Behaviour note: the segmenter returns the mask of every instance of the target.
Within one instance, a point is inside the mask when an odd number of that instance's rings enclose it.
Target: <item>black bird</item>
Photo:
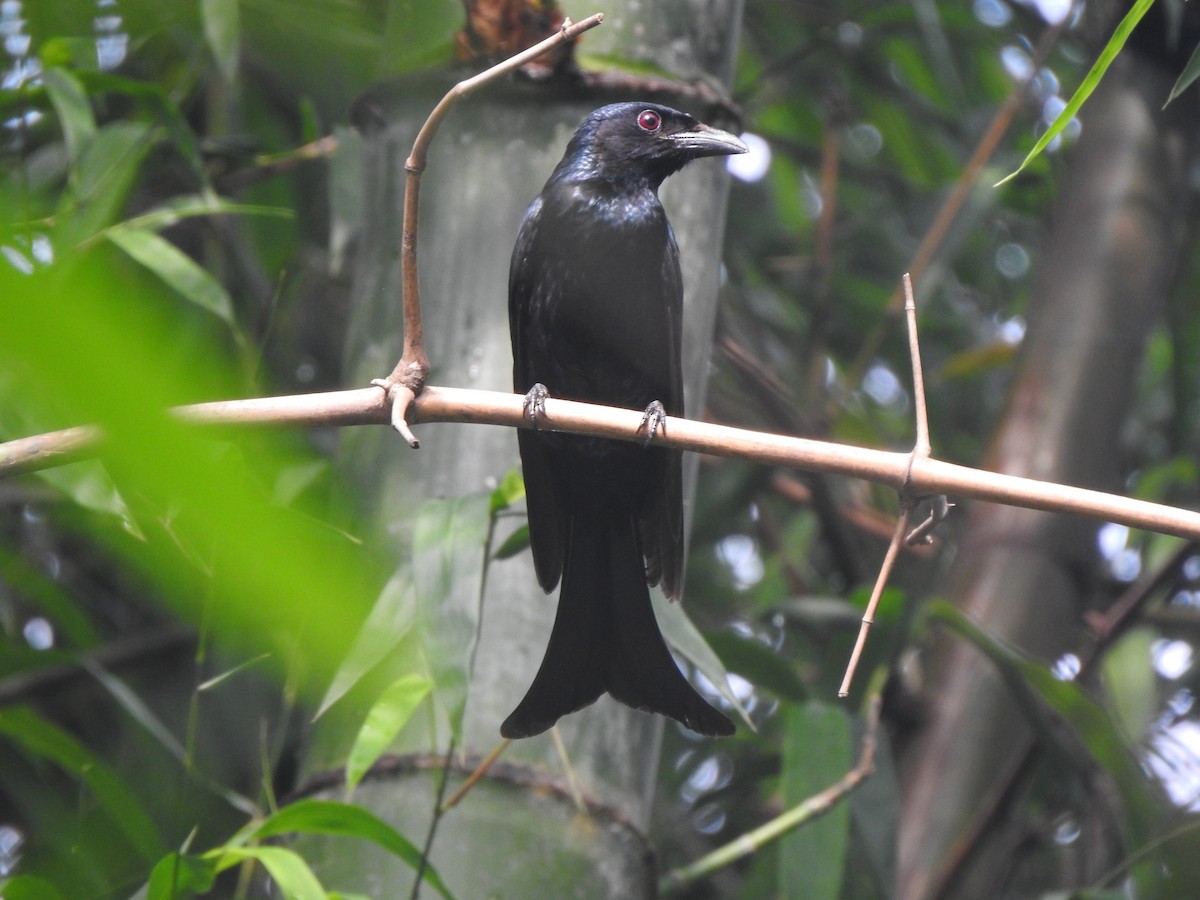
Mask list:
[[[746,152],[741,140],[676,110],[646,102],[612,104],[590,113],[570,140],[565,155],[524,217],[512,256],[509,284],[509,311],[516,391],[526,394],[525,409],[536,425],[548,393],[567,399],[645,410],[645,426],[651,434],[666,414],[682,416],[681,327],[682,287],[677,244],[656,191],[664,179],[695,158]],[[683,559],[681,466],[679,451],[584,436],[519,430],[533,557],[539,583],[547,593],[563,580],[557,614],[543,662],[524,699],[500,727],[502,736],[519,739],[546,731],[562,716],[590,704],[605,692],[631,707],[667,715],[704,735],[732,735],[735,726],[692,688],[676,666],[654,618],[648,587],[658,583],[672,600],[680,595]]]

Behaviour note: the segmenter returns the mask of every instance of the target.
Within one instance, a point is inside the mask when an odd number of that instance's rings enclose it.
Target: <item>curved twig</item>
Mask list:
[[[425,168],[428,151],[441,123],[455,103],[486,84],[516,69],[564,42],[570,40],[602,23],[604,14],[597,13],[576,23],[566,18],[560,31],[535,45],[453,86],[435,107],[421,127],[405,165],[406,177],[401,245],[404,341],[401,359],[387,379],[373,379],[372,384],[384,389],[393,405],[391,424],[414,449],[420,445],[408,426],[408,414],[413,402],[423,389],[430,367],[424,345],[417,260],[417,241],[420,177]]]

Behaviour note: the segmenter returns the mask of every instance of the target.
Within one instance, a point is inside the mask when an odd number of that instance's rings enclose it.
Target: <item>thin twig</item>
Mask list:
[[[489,770],[511,743],[511,739],[505,739],[501,740],[488,754],[470,774],[460,788],[447,800],[439,808],[439,812],[443,813],[456,806]]]
[[[563,767],[567,786],[577,809],[581,812],[586,812],[586,804],[564,743],[557,725],[554,725],[550,730],[554,745],[558,756]]]
[[[873,772],[880,706],[879,696],[875,695],[870,700],[860,756],[856,765],[834,784],[766,823],[707,854],[689,865],[670,871],[659,883],[659,893],[666,894],[680,889],[762,848],[800,826],[826,813]]]
[[[916,434],[913,451],[914,456],[928,458],[931,453],[931,447],[926,400],[920,351],[915,302],[910,274],[906,272],[902,277],[912,374]]]
[[[393,403],[391,424],[414,449],[420,445],[408,425],[408,410],[424,386],[429,370],[429,362],[424,346],[417,261],[417,242],[420,177],[426,166],[428,149],[443,120],[453,105],[479,88],[516,69],[562,43],[602,23],[604,14],[597,13],[577,23],[565,19],[560,31],[522,52],[454,85],[439,102],[421,127],[405,165],[406,177],[401,245],[404,339],[402,357],[387,379],[376,379],[371,383],[384,389]]]
[[[429,863],[429,858],[436,833],[443,811],[443,801],[451,770],[455,745],[455,739],[451,738],[445,755],[438,787],[434,802],[433,813],[415,876],[409,900],[417,900]]]
[[[880,598],[889,578],[900,548],[907,541],[909,524],[914,504],[914,495],[910,490],[911,480],[907,478],[901,489],[900,512],[886,553],[861,622],[860,628],[837,696],[844,698],[849,695],[850,686],[869,633]],[[914,296],[910,274],[906,273],[902,277],[912,374],[916,437],[909,461],[909,470],[930,458],[931,446]],[[923,522],[920,529],[927,528]]]
[[[886,585],[900,548],[903,544],[911,515],[912,505],[910,501],[904,500],[892,536],[865,611],[861,619],[860,628],[837,695],[842,698],[849,696],[850,686],[867,639],[883,589]]]
[[[900,488],[907,482],[913,496],[947,494],[1027,508],[1080,515],[1161,533],[1200,539],[1200,512],[1148,502],[1105,492],[987,471],[933,459],[912,460],[910,454],[749,430],[669,416],[652,441],[657,445],[803,470],[839,474]],[[191,423],[237,431],[252,427],[307,427],[388,424],[390,406],[377,389],[367,389],[207,403],[176,408],[174,413]],[[529,428],[522,394],[427,386],[413,406],[413,422],[455,422]],[[644,412],[548,398],[545,418],[539,417],[541,428],[644,443],[640,429]],[[76,429],[68,429],[0,444],[0,478],[62,464],[61,441],[71,439],[71,461],[96,453],[102,433],[95,429],[82,439]]]

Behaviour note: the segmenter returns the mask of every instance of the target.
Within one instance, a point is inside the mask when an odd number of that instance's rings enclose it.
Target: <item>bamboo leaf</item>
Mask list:
[[[453,733],[460,735],[473,652],[478,636],[485,542],[489,527],[490,493],[478,493],[461,498],[427,501],[418,509],[413,538],[412,568],[418,608],[421,612],[437,699],[447,711]]]
[[[228,82],[232,83],[236,78],[238,69],[241,28],[238,0],[201,0],[200,8],[206,40],[221,73]]]
[[[853,765],[853,750],[848,720],[841,709],[813,702],[788,708],[782,780],[785,804],[793,808],[838,781]],[[822,817],[784,836],[781,844],[779,878],[780,896],[833,900],[839,897],[849,840],[850,808],[847,802],[837,804]]]
[[[650,592],[658,624],[667,643],[694,665],[732,707],[752,731],[754,726],[745,710],[729,686],[728,673],[720,658],[684,611],[681,604],[668,601],[659,589],[655,589]]]
[[[52,763],[79,781],[108,813],[114,823],[143,857],[148,860],[156,859],[164,852],[155,825],[138,800],[111,768],[65,732],[25,707],[10,707],[0,711],[0,734],[5,735],[32,757]]]
[[[1172,89],[1169,95],[1166,105],[1172,102],[1200,76],[1200,45],[1198,45],[1192,54]]]
[[[365,774],[405,726],[418,706],[430,692],[433,682],[425,675],[409,674],[397,680],[385,690],[369,711],[364,722],[357,735],[346,765],[346,782],[348,791],[353,791]]]
[[[421,865],[421,851],[392,827],[361,807],[332,801],[306,799],[285,806],[267,818],[244,828],[228,842],[224,850],[237,849],[248,842],[295,833],[307,833],[338,836],[355,837],[370,841],[416,869]],[[425,880],[443,896],[449,898],[453,896],[431,864],[425,863]]]
[[[208,893],[212,888],[217,872],[214,860],[172,852],[164,857],[155,865],[145,889],[144,896],[145,900],[174,900],[194,894]]]
[[[174,245],[151,231],[119,229],[107,231],[109,240],[192,303],[214,314],[231,326],[235,325],[233,303],[223,286],[193,260]]]
[[[72,165],[76,163],[81,153],[96,134],[96,123],[89,98],[83,86],[77,78],[65,69],[53,67],[47,69],[43,75],[44,85],[56,112],[67,152],[67,156]]]
[[[493,558],[497,560],[508,559],[526,550],[530,545],[530,533],[528,525],[524,524],[520,526],[511,533],[493,553]]]
[[[1060,114],[1036,143],[1019,167],[994,186],[999,187],[1012,179],[1030,164],[1075,116],[1100,82],[1108,68],[1119,53],[1134,28],[1153,4],[1153,0],[1137,0],[1119,24],[1098,58]]]
[[[416,615],[415,594],[410,572],[406,567],[396,572],[384,587],[320,704],[313,719],[319,718],[351,689],[406,637],[413,625]]]
[[[262,864],[276,884],[283,896],[289,900],[326,900],[326,892],[305,860],[294,851],[282,847],[270,846],[229,847],[216,852],[216,866],[219,871],[228,868],[246,859],[252,859]]]

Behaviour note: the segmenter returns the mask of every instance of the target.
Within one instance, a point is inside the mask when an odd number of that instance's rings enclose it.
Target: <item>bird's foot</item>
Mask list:
[[[660,401],[654,400],[645,409],[637,433],[646,432],[643,442],[643,446],[649,445],[661,429],[665,434],[667,414],[663,405]]]
[[[529,419],[535,431],[540,429],[540,420],[546,416],[545,401],[550,395],[545,385],[539,382],[534,384],[524,396],[523,409],[525,416]]]

